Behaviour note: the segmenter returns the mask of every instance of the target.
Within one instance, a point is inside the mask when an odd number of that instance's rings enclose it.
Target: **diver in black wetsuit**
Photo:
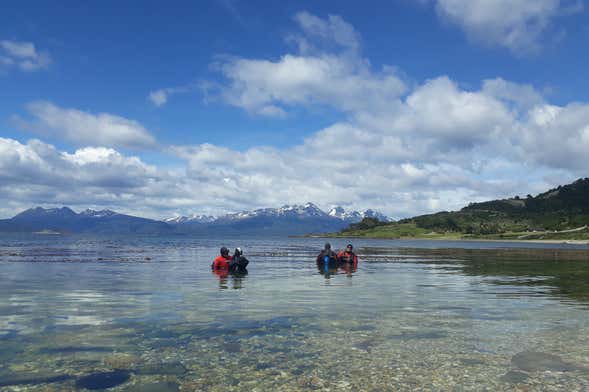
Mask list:
[[[324,248],[317,257],[316,261],[319,265],[325,262],[325,258],[328,257],[328,262],[331,263],[336,263],[337,261],[337,254],[332,250],[331,249],[331,245],[330,243],[326,243]]]
[[[232,272],[242,273],[243,274],[248,273],[246,268],[250,261],[244,256],[243,257],[243,252],[240,248],[236,248],[232,259],[229,263],[229,271]]]

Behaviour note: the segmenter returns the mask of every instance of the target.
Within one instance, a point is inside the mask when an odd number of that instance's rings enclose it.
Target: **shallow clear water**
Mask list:
[[[589,253],[588,247],[502,243],[354,240],[361,261],[357,270],[318,271],[313,259],[324,242],[319,239],[275,238],[266,239],[110,238],[31,236],[1,236],[0,247],[0,390],[69,390],[110,387],[114,390],[160,391],[189,390],[229,391],[328,390],[372,391],[393,390],[509,390],[528,387],[532,390],[588,390],[589,386]],[[218,277],[208,267],[222,245],[243,248],[251,262],[246,276]],[[344,247],[345,240],[333,240],[334,248]]]

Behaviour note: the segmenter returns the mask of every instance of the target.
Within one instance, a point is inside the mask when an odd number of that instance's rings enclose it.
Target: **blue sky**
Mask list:
[[[288,2],[218,0],[197,2],[102,2],[89,5],[76,2],[5,2],[0,19],[0,217],[34,205],[108,208],[158,218],[176,214],[203,213],[218,214],[246,209],[312,201],[325,208],[336,204],[355,209],[375,208],[396,217],[458,208],[470,201],[538,192],[588,174],[586,155],[589,150],[589,79],[586,69],[589,58],[589,21],[585,2],[569,0],[404,0],[356,2]]]

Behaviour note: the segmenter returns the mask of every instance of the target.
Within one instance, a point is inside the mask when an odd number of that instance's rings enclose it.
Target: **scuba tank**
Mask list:
[[[324,258],[324,270],[326,273],[329,272],[330,255],[325,255]]]

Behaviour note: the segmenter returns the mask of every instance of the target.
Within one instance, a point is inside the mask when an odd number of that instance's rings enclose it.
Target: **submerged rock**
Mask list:
[[[517,354],[512,357],[511,361],[513,365],[522,370],[531,372],[538,371],[548,371],[546,370],[565,372],[579,370],[580,368],[572,364],[563,361],[559,356],[552,354],[541,352],[526,351]]]
[[[237,353],[241,352],[241,344],[238,342],[227,342],[223,344],[223,350],[229,353]]]
[[[484,365],[486,363],[483,361],[478,359],[466,358],[462,358],[464,359],[460,359],[460,362],[465,365],[470,366]]]
[[[99,353],[103,353],[112,352],[113,350],[112,348],[99,346],[68,346],[64,347],[48,347],[42,348],[38,351],[43,354],[60,354],[81,353],[86,352]]]
[[[500,380],[507,383],[516,384],[521,383],[527,380],[529,377],[526,373],[512,370],[507,373],[500,378]]]
[[[256,364],[255,367],[256,370],[262,370],[269,369],[274,367],[274,365],[270,363],[261,362]]]
[[[138,374],[149,375],[153,374],[166,375],[184,375],[187,371],[186,367],[179,362],[169,362],[171,363],[150,364],[139,368],[134,371]]]
[[[126,392],[178,392],[180,389],[179,384],[173,382],[169,382],[164,381],[160,382],[155,382],[147,384],[138,384],[125,389],[123,390]]]
[[[121,353],[119,354],[115,354],[107,357],[103,360],[106,365],[113,369],[127,369],[137,365],[141,360],[138,356],[130,354]]]
[[[374,339],[368,339],[358,342],[354,343],[353,346],[354,348],[368,352],[370,352],[372,349],[377,343]]]
[[[125,371],[114,371],[110,372],[94,373],[81,378],[76,381],[76,387],[80,388],[84,388],[92,390],[103,389],[111,388],[122,384],[130,379],[130,374]]]
[[[405,332],[401,334],[397,335],[391,335],[387,337],[391,339],[408,340],[419,340],[424,339],[422,340],[433,339],[442,339],[448,336],[445,333],[437,331],[429,331],[425,332]]]
[[[48,376],[44,377],[37,374],[32,375],[0,375],[0,387],[10,386],[25,385],[32,385],[39,384],[54,383],[66,381],[74,378],[73,376],[65,374],[66,375],[60,375]]]

